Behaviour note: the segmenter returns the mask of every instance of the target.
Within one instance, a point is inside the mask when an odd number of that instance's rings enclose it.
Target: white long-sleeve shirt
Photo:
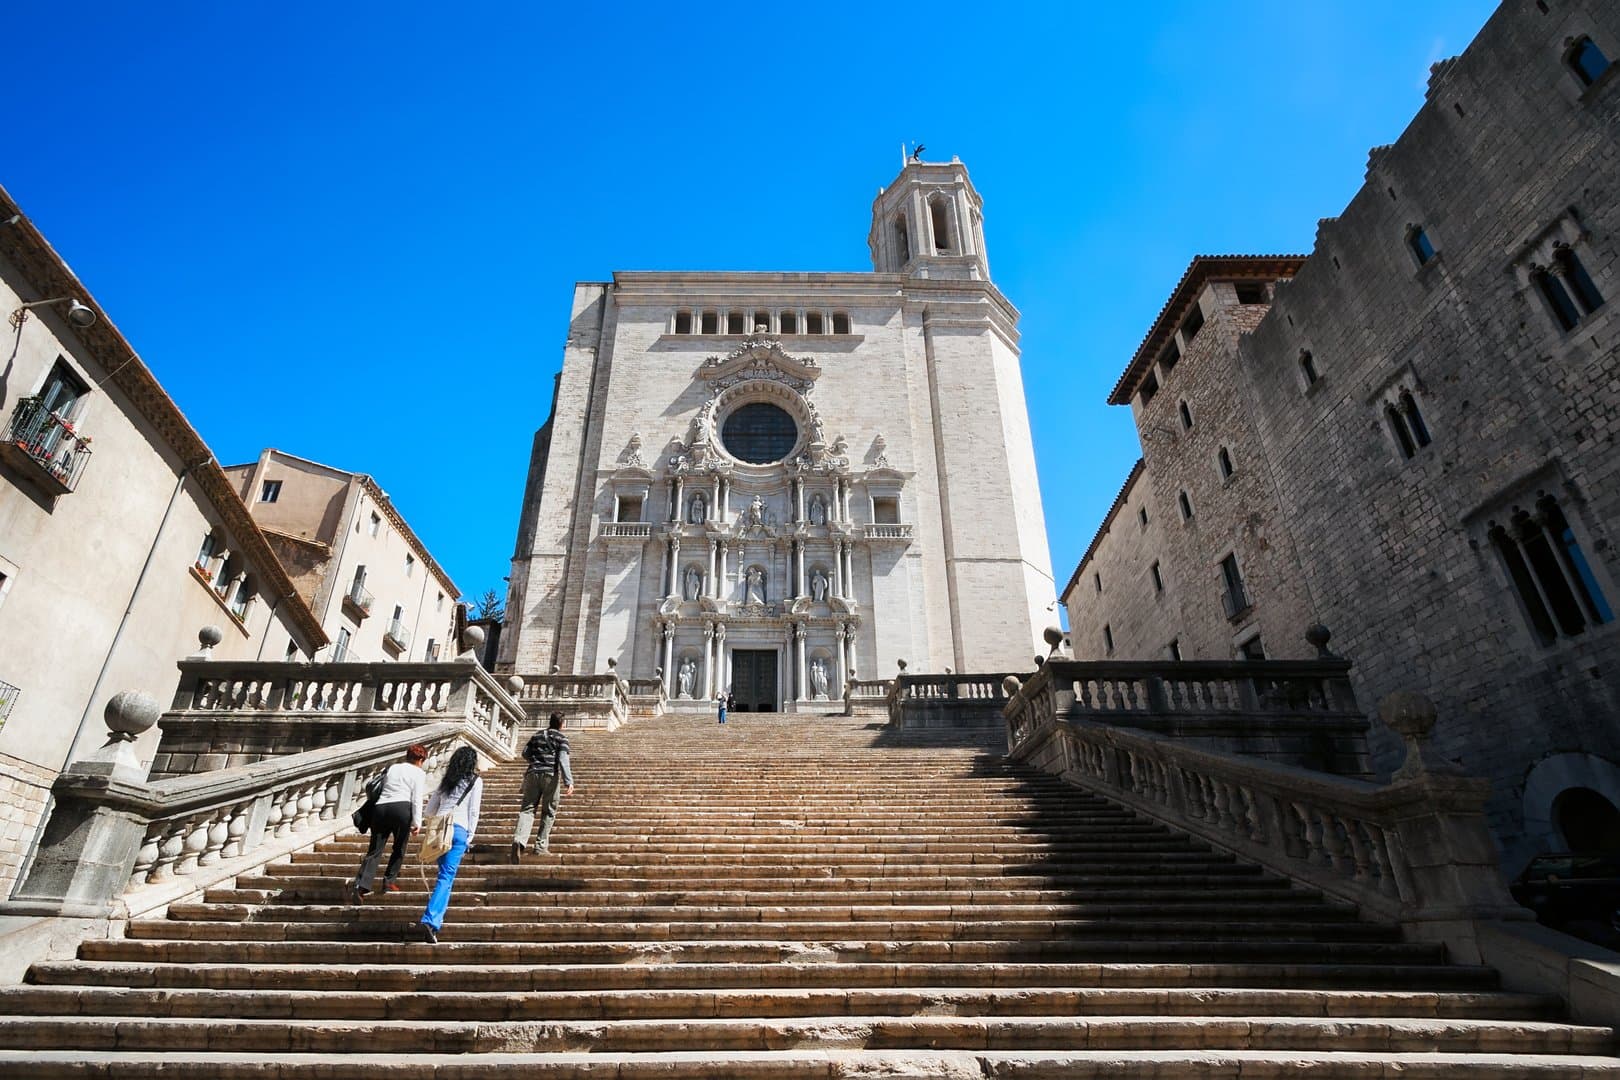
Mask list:
[[[475,777],[465,795],[455,804],[452,819],[454,824],[462,826],[466,830],[469,844],[476,831],[481,804],[482,788],[482,778]],[[445,810],[449,797],[439,789],[435,789],[428,802],[426,816],[431,817]]]
[[[408,802],[412,808],[412,828],[418,828],[421,823],[426,776],[421,768],[407,762],[396,762],[385,771],[383,785],[377,801],[379,806],[391,803]]]

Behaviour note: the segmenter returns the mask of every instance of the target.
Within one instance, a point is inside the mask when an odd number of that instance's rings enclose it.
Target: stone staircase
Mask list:
[[[0,1077],[369,1077],[597,1076],[624,1079],[692,1077],[1539,1077],[1620,1076],[1611,1030],[1562,1023],[1557,1000],[1502,991],[1491,969],[1447,964],[1437,947],[1402,942],[1394,928],[1359,921],[1354,910],[1261,872],[1041,773],[1007,766],[993,741],[961,746],[951,732],[896,733],[865,718],[740,715],[722,729],[706,719],[673,716],[573,738],[578,791],[565,801],[549,855],[506,861],[520,771],[513,765],[491,775],[481,831],[461,873],[440,944],[423,943],[412,929],[426,892],[413,864],[397,892],[346,905],[342,886],[359,861],[364,838],[344,836],[129,928],[126,939],[84,943],[75,961],[35,964],[27,985],[0,989]]]

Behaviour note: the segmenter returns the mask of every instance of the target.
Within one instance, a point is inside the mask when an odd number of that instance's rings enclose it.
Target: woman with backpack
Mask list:
[[[399,891],[396,881],[401,870],[408,837],[418,832],[422,818],[422,804],[426,778],[421,766],[428,752],[425,746],[418,744],[408,747],[403,761],[392,764],[373,782],[376,792],[374,798],[368,796],[370,845],[355,878],[349,887],[350,899],[358,902],[371,892],[381,854],[389,839],[393,839],[393,848],[384,877],[386,891]]]
[[[463,857],[477,828],[483,788],[477,751],[464,745],[452,755],[441,783],[429,799],[426,814],[429,820],[439,815],[448,815],[453,823],[453,836],[448,849],[438,857],[438,876],[420,921],[426,942],[436,944],[449,902],[453,883]]]

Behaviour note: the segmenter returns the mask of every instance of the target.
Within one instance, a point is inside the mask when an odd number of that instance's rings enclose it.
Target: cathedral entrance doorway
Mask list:
[[[778,684],[777,671],[777,651],[770,650],[734,649],[731,662],[732,682],[731,690],[735,700],[734,710],[738,712],[773,712],[778,710],[777,695]]]

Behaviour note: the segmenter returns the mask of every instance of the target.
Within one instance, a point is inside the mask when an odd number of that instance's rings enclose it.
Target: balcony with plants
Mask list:
[[[68,494],[75,489],[91,455],[91,440],[79,434],[71,422],[47,408],[40,397],[21,398],[12,413],[0,449],[0,457],[50,495]]]

